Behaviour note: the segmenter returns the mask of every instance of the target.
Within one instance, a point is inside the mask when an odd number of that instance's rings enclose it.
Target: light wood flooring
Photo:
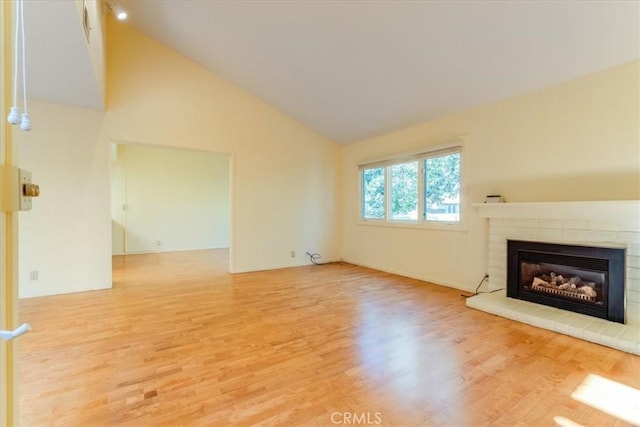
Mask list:
[[[128,426],[168,425],[225,426],[234,425],[321,426],[343,425],[428,426],[604,426],[627,425],[622,421],[570,397],[590,373],[640,389],[640,358],[632,355],[467,308],[459,291],[343,263],[231,275],[226,272],[226,252],[213,250],[114,257],[114,288],[107,290],[20,300],[20,318],[31,323],[34,330],[19,340],[20,425],[75,426],[123,425]]]

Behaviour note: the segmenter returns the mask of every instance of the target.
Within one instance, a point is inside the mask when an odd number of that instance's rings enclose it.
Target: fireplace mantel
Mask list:
[[[548,202],[502,203],[477,203],[472,206],[478,209],[480,218],[515,218],[528,219],[537,218],[583,220],[605,220],[616,223],[618,228],[621,221],[627,221],[631,218],[635,218],[637,222],[635,229],[640,228],[640,200],[620,200],[618,201],[592,201]]]

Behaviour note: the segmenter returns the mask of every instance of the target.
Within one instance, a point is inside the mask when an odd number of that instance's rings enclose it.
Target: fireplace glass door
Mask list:
[[[599,271],[594,271],[557,264],[523,261],[520,266],[521,278],[521,284],[525,291],[539,293],[545,295],[551,295],[561,298],[602,306],[606,305],[606,273]]]
[[[624,323],[625,267],[625,250],[620,248],[595,247],[508,240],[507,296],[619,322]]]

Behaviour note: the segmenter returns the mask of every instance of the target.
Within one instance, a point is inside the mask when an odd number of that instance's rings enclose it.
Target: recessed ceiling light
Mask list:
[[[106,4],[107,6],[118,20],[123,21],[127,19],[128,18],[128,14],[127,13],[117,1],[113,0],[106,0]]]

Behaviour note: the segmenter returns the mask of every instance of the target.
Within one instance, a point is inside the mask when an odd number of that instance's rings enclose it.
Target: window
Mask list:
[[[385,168],[380,167],[378,168],[366,169],[362,171],[362,198],[363,202],[362,207],[362,215],[364,219],[385,219]]]
[[[391,213],[390,218],[396,220],[417,220],[418,216],[418,161],[397,164],[389,167],[391,186],[390,202],[391,206]]]
[[[436,156],[424,160],[424,218],[428,221],[460,222],[460,152],[442,155]]]
[[[460,168],[461,148],[458,144],[449,148],[409,156],[402,158],[360,166],[362,187],[361,198],[361,214],[363,220],[380,220],[385,221],[418,223],[419,218],[424,222],[449,223],[458,223],[460,219],[460,197],[461,175]]]

